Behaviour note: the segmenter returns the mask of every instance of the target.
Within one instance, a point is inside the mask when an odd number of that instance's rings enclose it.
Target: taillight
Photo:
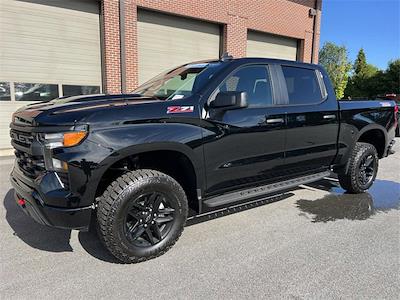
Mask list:
[[[397,104],[396,104],[394,108],[395,125],[396,128],[398,124],[396,123],[398,122],[397,115],[399,111],[399,108]]]

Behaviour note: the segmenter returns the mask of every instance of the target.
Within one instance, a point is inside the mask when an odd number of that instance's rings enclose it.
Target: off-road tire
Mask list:
[[[169,176],[158,171],[146,169],[141,169],[126,173],[118,178],[110,184],[99,200],[97,210],[97,217],[99,237],[111,254],[124,263],[136,263],[151,259],[161,255],[168,251],[175,243],[179,238],[184,228],[186,222],[188,210],[187,198],[183,189],[176,180]],[[122,216],[124,215],[124,208],[127,208],[130,202],[135,200],[140,194],[153,189],[168,194],[174,202],[176,206],[173,224],[167,235],[158,243],[146,249],[130,244],[122,232],[123,230],[121,226],[125,226]]]
[[[376,177],[378,169],[379,162],[376,148],[372,145],[368,143],[357,142],[353,150],[349,159],[347,170],[339,173],[338,176],[339,182],[342,188],[346,190],[347,192],[355,194],[365,192],[373,183]],[[374,169],[372,178],[367,184],[363,184],[359,178],[360,169],[360,165],[363,159],[371,155],[373,159]]]

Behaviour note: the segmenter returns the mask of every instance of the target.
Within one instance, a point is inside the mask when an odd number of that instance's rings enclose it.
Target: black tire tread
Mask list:
[[[378,157],[376,148],[372,144],[360,142],[357,142],[354,147],[349,159],[349,163],[346,174],[345,172],[338,173],[339,182],[342,188],[346,190],[347,192],[355,194],[364,192],[365,190],[360,187],[357,182],[357,164],[363,154],[368,151],[372,151],[376,157]],[[378,165],[376,166],[378,169]],[[378,159],[377,162],[378,163]]]
[[[110,252],[123,263],[137,263],[152,259],[162,255],[170,249],[174,245],[181,235],[183,231],[183,224],[182,229],[169,244],[160,251],[156,249],[153,252],[150,256],[142,257],[135,257],[129,256],[119,247],[112,230],[110,230],[112,226],[109,216],[114,214],[119,201],[122,201],[121,195],[134,184],[139,183],[146,178],[155,177],[165,177],[174,184],[175,188],[179,188],[185,197],[186,204],[187,202],[186,196],[181,186],[171,177],[159,171],[148,169],[140,169],[134,171],[128,172],[119,177],[109,185],[103,194],[99,199],[97,210],[98,228],[99,238]],[[187,206],[184,208],[187,216]]]

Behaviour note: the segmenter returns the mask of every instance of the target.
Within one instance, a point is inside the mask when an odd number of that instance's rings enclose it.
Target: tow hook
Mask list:
[[[25,208],[26,202],[23,198],[19,198],[17,201],[20,206],[24,208]]]

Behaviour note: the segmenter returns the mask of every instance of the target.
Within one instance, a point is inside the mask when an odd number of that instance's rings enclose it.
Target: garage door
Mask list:
[[[250,31],[248,32],[247,49],[247,57],[263,57],[283,59],[292,60],[296,60],[297,50],[297,40],[295,39],[256,32]]]
[[[138,47],[139,69],[139,84],[144,82],[165,70],[192,61],[207,59],[217,59],[220,55],[220,25],[190,19],[153,12],[145,11],[139,11],[138,16]]]
[[[0,148],[9,147],[8,128],[12,112],[31,101],[45,101],[63,95],[68,95],[100,92],[101,82],[101,61],[99,11],[99,2],[92,0],[68,0],[0,0],[0,130]]]

